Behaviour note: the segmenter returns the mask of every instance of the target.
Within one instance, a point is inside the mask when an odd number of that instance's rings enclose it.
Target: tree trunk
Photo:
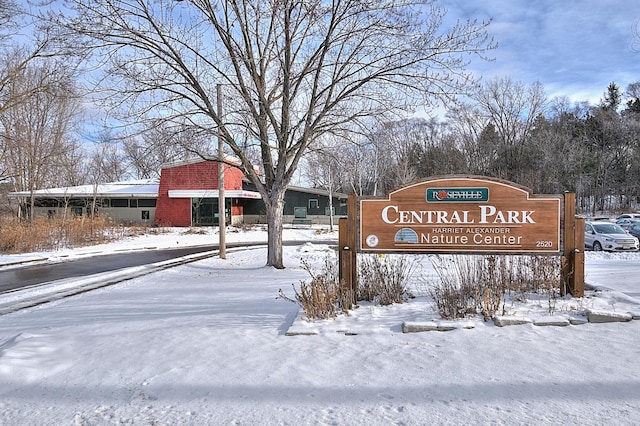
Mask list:
[[[266,203],[266,211],[268,230],[268,242],[267,265],[279,269],[284,269],[282,236],[283,226],[284,193],[274,198],[275,198],[272,202]]]
[[[33,221],[35,217],[35,196],[34,191],[32,188],[30,192],[29,215],[28,220]]]

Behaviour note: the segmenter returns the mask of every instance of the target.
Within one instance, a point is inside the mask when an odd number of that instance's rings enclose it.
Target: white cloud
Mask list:
[[[494,62],[473,62],[470,69],[484,78],[508,76],[517,81],[529,84],[537,80],[541,82],[550,96],[566,96],[573,100],[597,103],[612,80],[624,91],[629,83],[640,81],[640,52],[633,51],[634,29],[640,19],[640,2],[628,0],[614,3],[590,0],[586,1],[569,2],[550,0],[531,1],[521,0],[494,0],[479,2],[468,2],[464,0],[455,0],[441,3],[449,12],[449,19],[494,19],[488,30],[500,46],[493,52]]]

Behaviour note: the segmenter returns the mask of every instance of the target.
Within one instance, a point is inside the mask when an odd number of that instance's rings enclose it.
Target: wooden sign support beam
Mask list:
[[[349,195],[347,206],[348,218],[339,218],[339,271],[340,283],[344,292],[348,292],[351,296],[351,305],[357,304],[358,279],[357,268],[357,214],[356,210],[357,204],[357,197],[354,195]],[[350,310],[353,306],[346,306]]]
[[[575,297],[584,297],[584,219],[575,217],[575,203],[576,199],[574,193],[564,193],[564,250],[562,258],[562,281],[563,285],[561,289],[562,296],[568,292]]]

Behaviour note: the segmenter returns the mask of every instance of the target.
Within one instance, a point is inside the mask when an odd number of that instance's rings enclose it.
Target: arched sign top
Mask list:
[[[458,180],[469,182],[480,185],[485,182],[503,186],[513,190],[519,190],[526,194],[533,194],[533,192],[530,188],[505,180],[491,177],[472,175],[447,175],[443,176],[436,176],[412,183],[403,187],[392,190],[388,194],[389,199],[393,198],[396,193],[405,193],[415,186],[422,186],[427,183],[437,186],[438,182],[442,182],[443,186]]]
[[[445,176],[422,181],[390,192],[385,199],[360,199],[359,204],[359,251],[366,252],[470,253],[561,253],[561,227],[562,195],[533,195],[529,189],[501,180],[483,177]]]

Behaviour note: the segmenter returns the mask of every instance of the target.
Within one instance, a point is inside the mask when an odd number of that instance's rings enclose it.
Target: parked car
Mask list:
[[[639,247],[639,239],[626,232],[622,227],[612,222],[598,221],[585,223],[585,248],[597,251],[638,251]]]
[[[636,224],[640,224],[640,219],[623,218],[619,218],[615,223],[621,226],[625,231],[629,231],[629,229],[632,225]]]
[[[628,213],[626,214],[619,215],[617,219],[636,219],[640,220],[640,213]]]
[[[587,221],[611,221],[611,217],[605,216],[593,216],[589,218],[586,218]]]
[[[633,224],[629,227],[628,232],[630,234],[635,237],[640,239],[640,222]]]

